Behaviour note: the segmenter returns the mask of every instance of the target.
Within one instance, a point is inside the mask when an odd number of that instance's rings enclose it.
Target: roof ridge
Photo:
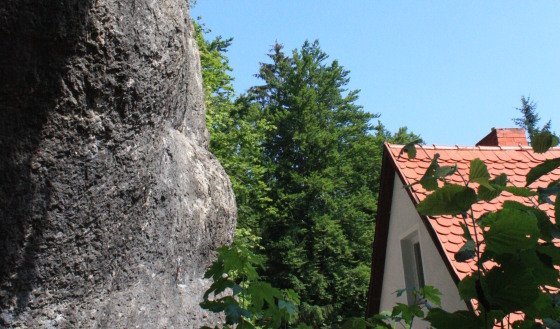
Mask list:
[[[533,147],[529,146],[523,146],[519,144],[518,146],[462,146],[456,145],[454,146],[430,144],[432,145],[424,144],[420,144],[424,149],[433,150],[527,150],[531,151]],[[386,142],[387,145],[391,148],[401,148],[405,146],[404,144],[394,144]],[[548,151],[560,151],[560,145],[555,147],[551,147]]]

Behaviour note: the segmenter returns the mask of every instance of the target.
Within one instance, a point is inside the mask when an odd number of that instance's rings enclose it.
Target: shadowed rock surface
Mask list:
[[[232,240],[235,225],[236,207],[229,179],[214,156],[209,153],[199,58],[186,0],[64,0],[60,1],[2,0],[0,7],[0,327],[59,328],[191,328],[214,323],[217,319],[197,306],[208,284],[202,277],[205,269],[213,259],[213,249]],[[178,256],[183,258],[184,286],[177,286]]]

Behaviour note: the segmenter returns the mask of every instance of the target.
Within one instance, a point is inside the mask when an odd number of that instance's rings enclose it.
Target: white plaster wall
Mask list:
[[[395,175],[393,194],[386,255],[385,268],[380,306],[381,311],[390,310],[398,302],[407,304],[406,293],[397,299],[395,291],[405,288],[405,281],[400,241],[416,230],[418,234],[422,257],[425,280],[425,284],[438,288],[442,293],[442,309],[451,312],[458,310],[467,310],[467,306],[460,298],[455,284],[420,217],[402,184],[399,177]],[[427,328],[427,323],[415,322],[414,328]]]

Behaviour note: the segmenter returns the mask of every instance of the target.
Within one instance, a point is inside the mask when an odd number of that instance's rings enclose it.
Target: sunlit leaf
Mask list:
[[[419,293],[428,301],[440,307],[441,307],[441,297],[442,293],[436,288],[432,286],[427,285],[420,289],[419,288]]]
[[[477,183],[485,187],[489,190],[494,190],[494,188],[489,184],[490,176],[486,165],[483,161],[477,158],[470,162],[469,181]]]
[[[455,166],[442,166],[437,168],[435,172],[435,176],[438,178],[442,178],[453,175],[456,171],[457,173],[457,165],[453,165]]]

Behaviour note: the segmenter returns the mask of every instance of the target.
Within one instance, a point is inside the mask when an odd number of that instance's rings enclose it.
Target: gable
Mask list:
[[[409,159],[406,154],[399,156],[404,145],[385,144],[377,221],[372,260],[372,269],[368,299],[367,314],[369,316],[379,312],[379,303],[381,296],[382,274],[384,270],[387,246],[387,238],[391,216],[391,206],[393,194],[392,177],[398,176],[404,185],[412,184],[420,180],[436,154],[440,155],[438,162],[441,166],[457,165],[459,171],[448,179],[451,183],[464,184],[464,179],[468,179],[471,160],[478,158],[485,163],[492,177],[505,173],[509,180],[508,185],[525,186],[525,175],[534,167],[548,159],[560,157],[560,148],[554,148],[543,154],[535,154],[530,147],[523,146],[511,147],[496,147],[488,146],[466,147],[423,146],[418,149],[416,159]],[[452,277],[457,282],[476,269],[474,260],[464,263],[455,261],[455,254],[465,242],[461,226],[462,218],[449,216],[424,217],[420,216]],[[483,213],[498,210],[506,199],[513,200],[532,206],[532,202],[524,198],[516,197],[504,191],[501,196],[489,202],[479,202],[473,205],[474,217],[479,218]],[[416,205],[430,193],[418,184],[406,189],[411,202]],[[550,182],[560,179],[560,169],[556,169],[530,185],[531,188],[546,187]],[[543,204],[538,207],[545,211],[554,219],[553,205]],[[474,233],[473,223],[468,223],[469,230]],[[477,188],[477,184],[470,184],[471,187]]]
[[[405,243],[414,241],[419,246],[421,255],[421,269],[423,269],[423,279],[426,285],[434,286],[442,292],[442,303],[447,311],[466,310],[467,305],[459,296],[456,286],[456,278],[452,276],[443,259],[441,252],[437,247],[429,231],[429,226],[425,225],[422,218],[416,211],[415,207],[403,186],[401,179],[397,176],[394,180],[394,184],[391,208],[391,215],[387,240],[389,248],[387,248],[379,306],[379,310],[390,310],[398,302],[407,304],[407,295],[403,294],[400,298],[395,295],[397,290],[416,285],[414,281],[407,280],[407,272],[415,272],[417,264],[414,259],[407,258],[407,254],[411,251]]]

